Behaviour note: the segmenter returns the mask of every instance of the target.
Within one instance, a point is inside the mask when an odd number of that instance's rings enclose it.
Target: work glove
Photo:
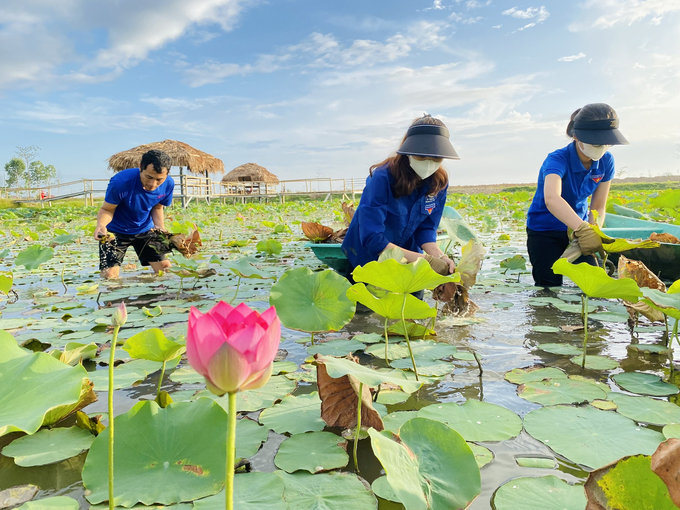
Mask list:
[[[603,259],[605,256],[605,251],[603,247],[603,240],[587,221],[584,221],[573,233],[573,237],[578,240],[578,243],[582,253],[585,256],[592,255],[598,252]],[[612,242],[609,240],[604,240],[604,242]]]
[[[449,264],[443,260],[439,258],[433,257],[432,255],[425,253],[424,256],[425,260],[429,263],[430,267],[436,272],[441,275],[448,276],[449,274]]]

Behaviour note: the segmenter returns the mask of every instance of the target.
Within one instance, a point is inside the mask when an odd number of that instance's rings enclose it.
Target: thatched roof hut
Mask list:
[[[235,168],[224,176],[223,175],[222,182],[241,182],[248,181],[274,183],[279,183],[279,179],[265,168],[254,163],[246,163]]]
[[[115,154],[108,159],[108,168],[117,172],[129,168],[135,168],[139,167],[142,155],[149,150],[162,150],[170,156],[173,166],[186,167],[191,173],[199,175],[207,175],[207,173],[224,173],[224,165],[221,160],[211,155],[194,148],[187,144],[176,140],[166,140],[162,141],[143,145]]]

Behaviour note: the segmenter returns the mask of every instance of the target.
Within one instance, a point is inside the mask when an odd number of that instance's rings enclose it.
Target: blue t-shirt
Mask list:
[[[437,228],[441,219],[446,200],[446,188],[435,196],[429,195],[429,187],[427,183],[413,191],[410,195],[396,198],[393,193],[394,178],[386,165],[373,170],[373,175],[368,177],[359,204],[343,241],[342,248],[350,263],[354,267],[376,260],[390,242],[407,250],[423,253],[420,247],[426,242],[436,242]]]
[[[528,212],[527,221],[527,227],[532,230],[539,231],[567,231],[567,226],[553,215],[548,209],[545,203],[544,192],[545,177],[550,174],[555,174],[560,176],[562,180],[562,189],[561,196],[585,222],[588,218],[588,199],[595,191],[600,183],[612,180],[614,176],[614,158],[608,151],[599,160],[591,162],[590,170],[586,170],[578,156],[574,141],[567,146],[549,154],[542,166],[539,173],[537,189]]]
[[[158,204],[169,206],[172,202],[174,186],[174,181],[169,175],[164,182],[153,191],[146,191],[142,186],[139,168],[131,168],[119,172],[110,179],[105,196],[105,202],[116,205],[112,220],[106,228],[112,232],[133,235],[151,230],[154,226],[151,216],[151,209]]]

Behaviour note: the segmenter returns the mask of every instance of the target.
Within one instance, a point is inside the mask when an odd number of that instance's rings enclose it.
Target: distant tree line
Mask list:
[[[17,147],[16,154],[4,167],[6,176],[5,187],[34,187],[49,186],[52,182],[56,180],[57,174],[56,168],[52,165],[44,165],[41,161],[37,159],[40,149],[39,147],[33,145],[26,147]]]

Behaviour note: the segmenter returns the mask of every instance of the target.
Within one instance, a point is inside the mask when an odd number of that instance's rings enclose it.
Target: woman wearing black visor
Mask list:
[[[570,242],[568,229],[573,230],[573,237],[577,238],[583,257],[577,261],[597,264],[593,254],[603,252],[602,241],[591,225],[596,222],[593,212],[597,212],[597,223],[601,226],[605,218],[607,201],[611,181],[614,176],[614,158],[607,150],[614,145],[624,145],[629,143],[619,131],[619,119],[613,108],[603,103],[593,103],[576,110],[571,117],[565,134],[574,140],[567,146],[548,155],[539,173],[537,190],[528,212],[527,225],[527,247],[532,267],[532,273],[537,286],[558,286],[562,284],[562,276],[553,274],[552,266],[560,257]]]

